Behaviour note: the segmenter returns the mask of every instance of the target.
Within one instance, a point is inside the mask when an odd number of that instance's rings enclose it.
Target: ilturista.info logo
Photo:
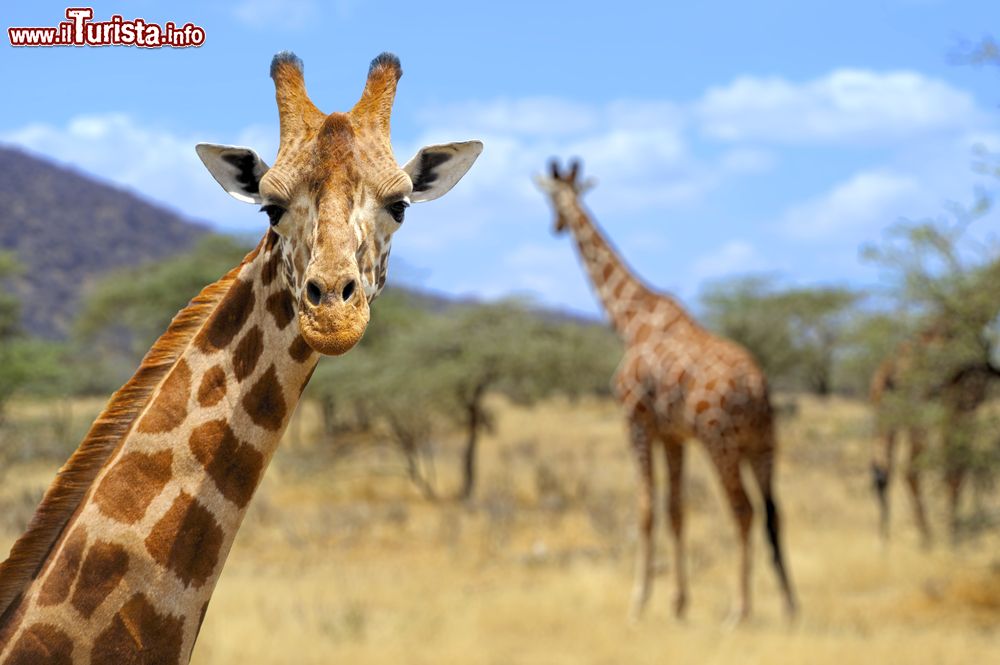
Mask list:
[[[8,27],[9,44],[16,47],[95,46],[132,46],[146,48],[181,48],[201,46],[205,41],[205,30],[189,22],[179,27],[171,20],[162,25],[139,18],[127,20],[120,15],[112,15],[108,21],[93,21],[94,9],[89,7],[72,7],[65,10],[66,21],[50,27]]]

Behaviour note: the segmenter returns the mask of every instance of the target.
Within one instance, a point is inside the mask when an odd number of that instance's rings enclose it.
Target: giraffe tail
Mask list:
[[[787,568],[782,546],[781,529],[781,518],[774,495],[773,486],[773,479],[774,453],[773,448],[764,452],[752,457],[751,464],[752,470],[763,499],[765,511],[765,528],[772,555],[772,563],[784,596],[788,617],[793,618],[797,613],[798,605]]]

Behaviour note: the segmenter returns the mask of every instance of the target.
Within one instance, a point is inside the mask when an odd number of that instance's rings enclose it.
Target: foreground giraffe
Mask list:
[[[914,377],[908,375],[919,363],[921,357],[950,340],[947,330],[941,325],[930,325],[913,339],[903,342],[878,366],[871,380],[870,399],[875,410],[878,434],[872,456],[873,483],[879,505],[881,537],[888,540],[890,507],[888,490],[894,467],[895,449],[901,430],[907,434],[909,446],[906,456],[905,477],[916,524],[925,547],[932,541],[922,493],[920,464],[927,449],[927,432],[924,426],[915,423],[903,428],[900,424],[899,402],[928,405],[936,399],[944,410],[940,443],[944,461],[944,477],[948,493],[949,526],[952,539],[957,537],[958,509],[962,488],[969,469],[960,452],[962,437],[967,435],[976,411],[986,401],[992,381],[1000,377],[1000,371],[990,363],[988,357],[954,368],[935,385],[923,388],[913,385]],[[905,414],[905,418],[912,419],[912,414]]]
[[[580,198],[590,185],[579,180],[579,163],[563,173],[553,161],[550,176],[537,178],[540,186],[550,197],[556,213],[555,232],[573,231],[581,258],[616,331],[625,343],[625,353],[613,381],[614,392],[626,411],[638,474],[638,510],[639,532],[638,557],[630,610],[630,619],[639,619],[651,592],[653,560],[653,487],[652,446],[658,439],[664,446],[669,484],[667,507],[673,540],[676,581],[674,612],[681,617],[686,609],[687,587],[683,540],[683,466],[686,440],[693,437],[702,441],[717,471],[738,528],[740,551],[738,598],[732,619],[739,622],[749,616],[751,556],[749,538],[753,509],[740,477],[741,462],[747,462],[764,498],[768,536],[788,615],[795,615],[796,603],[782,553],[779,516],[773,493],[775,442],[773,418],[765,377],[745,348],[705,331],[672,297],[653,291],[630,271],[583,208]]]
[[[390,147],[389,118],[401,69],[397,57],[384,53],[372,61],[361,100],[347,113],[322,114],[307,97],[300,59],[280,52],[271,63],[280,121],[280,148],[272,169],[250,149],[201,144],[197,152],[217,181],[236,199],[262,205],[272,228],[237,268],[203,290],[175,319],[145,357],[135,376],[115,395],[46,494],[29,527],[0,567],[0,664],[110,664],[187,662],[214,588],[247,506],[319,356],[344,353],[360,339],[369,320],[369,304],[384,286],[391,234],[401,225],[407,205],[444,195],[465,173],[483,148],[479,141],[426,147],[400,169]]]

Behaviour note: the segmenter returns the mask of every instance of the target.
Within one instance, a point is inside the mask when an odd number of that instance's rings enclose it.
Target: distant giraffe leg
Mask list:
[[[930,543],[930,532],[923,500],[920,479],[920,459],[926,447],[926,432],[921,428],[914,427],[909,430],[910,445],[906,471],[906,481],[909,489],[915,520],[921,536],[922,543],[926,548]]]
[[[684,455],[685,451],[684,440],[668,439],[664,442],[668,479],[667,511],[669,518],[673,545],[675,584],[674,611],[677,618],[682,618],[686,609],[687,601],[687,581],[683,535],[684,507],[683,482]]]
[[[783,551],[781,535],[781,518],[774,495],[773,478],[775,453],[772,445],[751,455],[750,462],[752,471],[761,493],[765,510],[765,527],[772,554],[772,563],[784,596],[786,613],[789,618],[794,618],[797,613],[797,604]]]
[[[945,481],[948,489],[949,513],[949,524],[951,540],[953,545],[958,542],[959,520],[958,516],[961,493],[964,482],[966,473],[966,469],[960,465],[957,465],[946,473]]]
[[[952,546],[957,544],[959,532],[959,507],[962,490],[969,466],[970,424],[967,413],[960,411],[953,411],[949,416],[945,425],[945,432],[943,440],[943,450],[945,461],[945,472],[944,479],[947,487],[948,495],[949,527]]]
[[[889,489],[894,462],[896,439],[896,429],[887,426],[882,433],[876,444],[872,462],[873,483],[879,505],[879,529],[883,541],[887,541],[889,537],[890,512]]]
[[[637,622],[641,617],[651,592],[654,550],[653,535],[654,516],[653,507],[654,484],[652,461],[652,429],[648,413],[639,408],[630,418],[631,448],[636,461],[637,481],[637,511],[638,537],[635,575],[629,614],[630,622]]]
[[[731,618],[734,623],[740,623],[750,616],[751,608],[750,588],[751,554],[749,538],[753,515],[753,508],[744,488],[740,472],[740,453],[721,439],[711,444],[705,442],[711,458],[716,468],[736,523],[740,552],[740,562],[738,580],[738,598]]]

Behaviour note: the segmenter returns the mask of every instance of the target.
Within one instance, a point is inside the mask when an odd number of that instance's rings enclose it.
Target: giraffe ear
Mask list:
[[[251,149],[243,147],[201,143],[196,145],[196,152],[215,180],[233,197],[244,202],[258,204],[262,202],[259,192],[259,181],[270,167]]]
[[[410,198],[412,202],[429,201],[438,198],[446,193],[465,175],[482,151],[484,145],[479,141],[460,142],[428,146],[421,149],[402,169],[410,176],[413,186],[413,190]]]

